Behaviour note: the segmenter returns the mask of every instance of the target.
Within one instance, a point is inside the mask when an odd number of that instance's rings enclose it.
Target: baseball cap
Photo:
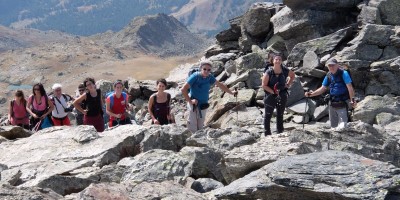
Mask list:
[[[331,65],[333,65],[338,64],[337,60],[334,58],[329,59],[326,63],[326,66]]]

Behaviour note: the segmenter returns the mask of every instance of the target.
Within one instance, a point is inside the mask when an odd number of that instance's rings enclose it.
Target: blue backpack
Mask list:
[[[113,91],[109,92],[106,94],[107,99],[109,96],[110,98],[110,109],[112,109],[114,104],[114,98],[115,94],[114,96],[115,92]],[[124,92],[122,92],[122,95],[124,99],[125,103],[125,105],[128,105],[126,100],[127,98],[127,94]]]

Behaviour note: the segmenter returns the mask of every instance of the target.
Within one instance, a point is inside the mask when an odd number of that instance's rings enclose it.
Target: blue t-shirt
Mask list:
[[[199,72],[195,72],[197,73],[194,73],[188,78],[187,83],[189,83],[190,87],[190,92],[189,94],[191,98],[196,99],[198,100],[199,104],[204,104],[208,102],[209,96],[209,92],[210,88],[216,81],[215,77],[214,76],[210,74],[208,77],[204,78],[201,76]]]

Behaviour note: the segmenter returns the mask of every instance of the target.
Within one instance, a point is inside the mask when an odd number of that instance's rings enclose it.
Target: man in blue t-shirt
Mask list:
[[[189,116],[188,121],[187,127],[191,132],[195,132],[198,130],[203,128],[205,119],[206,111],[208,107],[209,91],[212,85],[216,84],[219,87],[225,92],[233,95],[237,95],[237,91],[231,91],[228,87],[216,80],[214,76],[211,73],[212,63],[208,61],[204,61],[200,63],[200,71],[192,74],[182,88],[181,91],[185,99],[188,103]]]
[[[349,102],[353,108],[356,106],[356,101],[354,101],[354,90],[350,76],[346,70],[341,69],[336,59],[332,58],[333,59],[328,60],[326,64],[328,66],[329,72],[325,77],[320,88],[315,91],[306,92],[304,96],[309,97],[317,96],[322,94],[329,88],[330,92],[329,111],[329,118],[331,127],[334,128],[338,127],[341,128],[345,127],[348,120],[348,113],[347,115],[348,107]]]

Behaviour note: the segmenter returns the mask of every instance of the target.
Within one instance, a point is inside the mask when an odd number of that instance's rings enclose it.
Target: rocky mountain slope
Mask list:
[[[192,33],[181,23],[176,19],[165,14],[157,14],[157,15],[141,17],[137,17],[130,22],[124,29],[116,33],[107,33],[92,37],[96,40],[101,42],[106,46],[111,46],[117,49],[129,49],[138,50],[148,54],[155,54],[163,56],[192,55],[204,50],[210,44],[208,40]]]
[[[51,1],[41,0],[30,1],[20,0],[10,1],[0,0],[0,24],[11,27],[18,28],[33,28],[41,30],[56,30],[76,35],[82,35],[86,36],[104,32],[110,30],[115,32],[120,30],[128,24],[132,18],[140,16],[151,15],[161,13],[165,13],[176,17],[193,31],[211,36],[228,25],[227,20],[246,10],[251,3],[258,2],[257,0],[219,0],[215,1],[193,0],[153,0],[149,1],[137,0],[92,0],[80,1],[58,0]],[[271,2],[281,2],[281,0],[274,0]]]
[[[238,98],[224,94],[215,87],[210,92],[210,107],[207,114],[207,128],[191,134],[185,127],[184,103],[177,89],[185,82],[187,70],[198,63],[182,66],[171,73],[169,91],[173,97],[173,111],[177,120],[176,124],[164,126],[148,125],[148,120],[145,116],[145,107],[137,112],[136,120],[144,125],[119,126],[99,134],[91,126],[67,127],[53,127],[34,134],[17,127],[2,127],[0,149],[1,192],[3,196],[18,199],[34,195],[40,199],[99,199],[103,198],[118,199],[317,199],[339,200],[358,199],[400,199],[400,100],[397,88],[400,62],[399,29],[400,21],[389,21],[383,16],[395,16],[400,10],[399,1],[309,0],[299,6],[296,0],[284,0],[285,5],[278,8],[262,4],[255,5],[244,14],[230,21],[231,27],[217,35],[217,43],[209,48],[205,56],[214,63],[213,72],[217,78],[232,88],[239,87]],[[326,106],[320,105],[316,99],[305,99],[303,95],[306,88],[314,89],[320,86],[322,77],[326,74],[325,61],[332,57],[349,66],[360,102],[352,114],[353,120],[346,129],[334,130],[326,126]],[[266,56],[271,51],[284,52],[286,63],[298,75],[291,89],[285,117],[285,133],[263,137],[263,90],[259,87]],[[147,99],[156,89],[150,81],[126,80],[126,88],[134,99]],[[102,80],[96,84],[104,91],[110,91],[112,82]],[[352,11],[345,18],[338,10]]]

